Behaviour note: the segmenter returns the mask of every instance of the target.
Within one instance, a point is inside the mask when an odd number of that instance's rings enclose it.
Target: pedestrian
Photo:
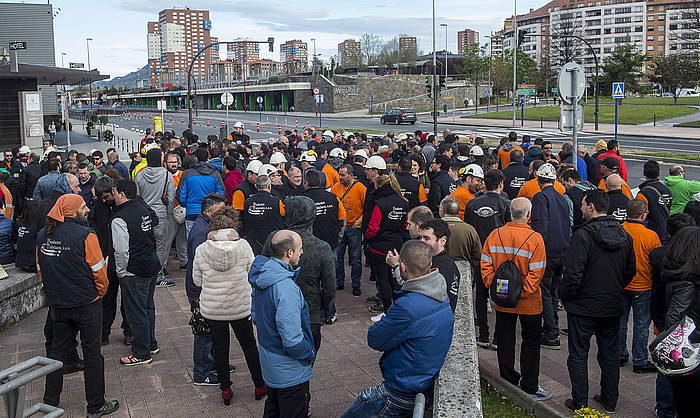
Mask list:
[[[35,186],[32,197],[35,200],[42,200],[49,196],[60,173],[61,165],[60,159],[49,159],[47,166],[49,172],[38,179]]]
[[[572,398],[565,401],[566,407],[572,411],[588,406],[588,356],[591,336],[596,335],[598,353],[597,358],[601,373],[600,383],[601,393],[592,397],[609,413],[614,413],[619,395],[619,352],[618,337],[621,317],[624,305],[623,296],[624,288],[629,284],[636,273],[635,258],[632,240],[619,223],[607,214],[609,201],[604,192],[597,189],[585,192],[582,204],[583,217],[587,222],[577,230],[572,239],[565,258],[564,275],[560,285],[560,296],[567,312],[568,334],[568,356],[567,363],[572,389]]]
[[[125,164],[120,161],[118,152],[113,149],[112,150],[108,150],[107,155],[108,161],[107,165],[112,168],[116,169],[119,173],[121,177],[126,179],[131,178],[129,174],[133,169],[130,170]],[[140,153],[134,153],[137,163],[141,161]]]
[[[131,180],[123,179],[116,183],[113,193],[116,206],[110,223],[112,242],[112,252],[109,257],[114,260],[117,275],[122,292],[122,302],[125,306],[126,317],[133,333],[133,342],[131,346],[131,354],[120,359],[120,363],[128,366],[152,363],[153,355],[160,353],[155,334],[155,311],[154,294],[157,276],[161,268],[157,253],[153,227],[157,225],[158,219],[156,215],[152,215],[145,203],[137,197],[136,186]]]
[[[479,269],[482,246],[478,235],[474,227],[458,218],[457,214],[459,205],[456,199],[448,196],[440,203],[440,217],[449,226],[450,237],[448,245],[449,256],[455,261],[464,261],[470,264],[473,272]]]
[[[693,200],[693,196],[700,192],[700,182],[686,179],[684,167],[677,164],[669,167],[669,176],[664,179],[663,184],[667,186],[671,191],[672,195],[672,202],[670,214],[681,213],[689,201]]]
[[[562,144],[560,155],[560,164],[569,164],[575,167],[581,177],[583,182],[588,181],[588,170],[587,165],[584,159],[578,155],[574,156],[573,151],[573,143],[568,141]],[[574,157],[576,160],[574,164]]]
[[[353,296],[361,296],[362,258],[362,240],[361,221],[367,187],[353,177],[354,170],[352,165],[346,164],[339,167],[339,182],[331,188],[331,193],[335,194],[344,208],[346,215],[346,224],[341,238],[336,249],[335,257],[336,273],[336,289],[342,291],[345,287],[345,254],[347,249],[349,263],[351,267],[351,283]]]
[[[207,150],[203,148],[198,148],[194,153],[196,160],[181,176],[175,195],[180,204],[186,209],[186,214],[185,223],[188,234],[194,222],[199,214],[202,198],[209,193],[224,193],[224,185],[220,175],[216,168],[207,162],[208,156]]]
[[[344,207],[337,196],[323,188],[326,183],[323,179],[323,172],[316,169],[307,169],[304,174],[304,183],[305,191],[303,195],[313,200],[316,210],[316,215],[313,226],[314,235],[329,244],[334,253],[346,225],[346,212]]]
[[[505,178],[504,181],[504,191],[511,200],[517,197],[520,190],[525,183],[529,178],[529,173],[528,168],[523,165],[524,154],[521,150],[515,149],[510,152],[510,163],[508,166],[504,167],[502,171]]]
[[[263,417],[306,418],[308,414],[309,392],[309,382],[312,377],[312,366],[316,356],[310,322],[309,308],[301,291],[295,282],[300,270],[298,266],[304,250],[301,236],[295,232],[287,230],[276,231],[269,241],[270,256],[257,256],[248,275],[252,288],[252,301],[251,314],[257,330],[259,354],[263,377],[268,388]],[[296,200],[311,200],[303,197],[294,197],[289,200]]]
[[[39,202],[30,200],[23,207],[21,215],[17,221],[17,243],[16,241],[17,252],[15,260],[15,267],[27,272],[36,272],[36,239],[39,228],[37,224],[38,208]]]
[[[85,201],[88,207],[93,207],[94,203],[93,200],[95,196],[93,192],[94,187],[97,176],[89,171],[86,163],[82,163],[77,166],[77,176],[79,180],[80,195]]]
[[[430,246],[432,251],[432,267],[437,269],[441,276],[445,279],[448,298],[449,298],[452,311],[454,314],[456,308],[460,279],[461,275],[455,263],[450,256],[448,246],[450,239],[450,229],[446,221],[439,219],[432,219],[421,224],[419,239]]]
[[[411,240],[402,245],[400,256],[400,268],[403,284],[394,305],[386,313],[385,317],[371,326],[367,333],[368,346],[383,353],[379,363],[384,381],[378,385],[363,390],[343,414],[342,418],[378,416],[410,416],[413,412],[416,395],[422,392],[428,398],[432,397],[435,377],[442,367],[451,343],[454,319],[447,296],[445,280],[436,269],[432,269],[432,250],[429,245],[418,240]]]
[[[269,177],[263,174],[256,177],[255,184],[256,192],[245,200],[244,209],[242,212],[242,234],[251,246],[255,255],[261,255],[263,247],[270,233],[284,228],[285,205],[280,198],[271,194],[271,182]]]
[[[532,201],[534,196],[541,191],[541,187],[537,179],[537,172],[541,166],[545,164],[542,160],[535,160],[530,164],[529,169],[531,179],[524,183],[518,194],[518,197],[525,197]],[[563,195],[566,190],[560,182],[555,180],[554,183],[554,189],[558,192]]]
[[[600,159],[601,179],[597,186],[600,189],[607,192],[608,190],[606,180],[610,175],[615,174],[620,175],[621,179],[622,177],[619,171],[619,161],[612,157],[607,157],[601,160]],[[623,177],[621,188],[624,195],[631,199],[632,197],[630,188],[626,181],[625,182]]]
[[[193,265],[193,281],[195,285],[201,287],[200,302],[201,315],[207,320],[211,333],[215,366],[224,404],[229,405],[233,395],[229,366],[230,325],[244,354],[255,388],[255,399],[260,401],[265,395],[267,390],[262,375],[259,357],[250,314],[251,304],[251,288],[248,282],[248,275],[254,256],[250,245],[238,235],[236,229],[238,225],[238,215],[233,207],[226,207],[216,212],[209,224],[209,233],[206,241],[196,249]]]
[[[300,195],[304,192],[303,181],[303,173],[299,167],[292,166],[287,172],[288,176],[288,181],[284,183],[282,187],[282,191],[285,197]]]
[[[428,200],[424,186],[410,173],[414,163],[409,157],[405,156],[398,160],[398,171],[394,174],[401,188],[402,195],[408,200],[410,209],[424,203]]]
[[[587,177],[587,181],[593,184],[597,184],[600,179],[600,163],[588,153],[585,145],[581,144],[577,146],[577,154],[579,158],[583,159],[586,166]]]
[[[231,205],[234,191],[238,186],[238,185],[244,181],[240,170],[238,170],[238,161],[232,157],[229,156],[224,158],[222,174],[224,174],[225,195],[227,199],[227,203]]]
[[[169,234],[166,243],[172,243],[174,240],[177,259],[179,260],[179,270],[186,270],[187,266],[187,237],[186,226],[183,220],[175,218],[175,212],[183,210],[175,195],[172,210],[169,210],[170,222]],[[168,152],[165,157],[164,165],[166,169],[172,175],[173,185],[176,191],[183,173],[182,166],[182,161],[180,155],[174,152]],[[168,247],[173,246],[169,244]]]
[[[37,259],[38,271],[50,310],[54,336],[48,356],[68,364],[74,347],[74,340],[79,332],[85,364],[84,380],[88,417],[96,417],[111,414],[119,408],[118,400],[105,401],[104,359],[100,351],[100,340],[102,315],[101,298],[105,293],[107,286],[106,268],[96,235],[89,227],[86,220],[89,210],[83,199],[78,194],[66,194],[58,199],[46,218],[45,227],[40,230],[37,237]],[[47,404],[58,408],[63,386],[63,370],[59,369],[47,375],[43,400]]]
[[[168,256],[172,241],[168,241],[170,230],[175,224],[169,215],[173,209],[175,198],[175,188],[172,175],[163,165],[163,152],[159,149],[152,149],[146,154],[147,166],[136,175],[135,182],[137,189],[137,193],[158,217],[158,224],[153,229],[158,258],[162,268],[158,275],[156,287],[174,287],[175,281],[165,279],[169,274],[166,268]]]
[[[315,350],[317,353],[321,344],[321,326],[325,321],[325,312],[330,305],[335,296],[336,287],[335,270],[335,262],[332,250],[327,243],[315,235],[313,227],[316,216],[316,207],[313,200],[305,196],[294,196],[286,200],[284,220],[287,228],[300,236],[303,242],[304,252],[298,264],[301,270],[296,281],[303,294],[309,309],[311,328]],[[262,253],[269,257],[273,255],[270,248],[270,238],[268,238]]]
[[[584,222],[581,207],[583,196],[586,191],[591,190],[596,188],[589,182],[582,182],[581,177],[577,170],[573,169],[567,169],[560,175],[561,181],[566,190],[565,197],[571,202],[572,210],[572,217],[573,221],[572,226],[572,232],[575,232]]]
[[[213,216],[226,205],[224,194],[212,193],[203,197],[200,214],[195,221],[187,238],[187,266],[185,280],[185,289],[192,313],[200,310],[200,303],[201,287],[194,283],[193,274],[193,262],[197,248],[208,239],[209,225]],[[215,371],[213,352],[212,338],[209,332],[193,334],[193,385],[198,386],[211,386],[218,385],[219,381]]]
[[[459,176],[462,184],[455,189],[450,195],[459,201],[460,208],[458,216],[460,219],[464,219],[465,215],[465,208],[469,201],[475,198],[476,194],[483,190],[484,171],[481,167],[475,164],[471,164],[459,170]]]
[[[610,215],[622,224],[627,218],[627,206],[630,200],[630,198],[624,194],[622,189],[623,181],[621,177],[617,174],[609,174],[605,180],[606,188],[609,201],[608,215]]]
[[[510,221],[510,202],[502,194],[504,187],[504,175],[499,169],[493,169],[486,172],[484,176],[484,185],[486,193],[470,201],[465,208],[464,217],[466,223],[474,227],[477,233],[480,242],[484,243],[492,231],[505,225]],[[492,345],[489,338],[489,327],[488,320],[489,298],[488,289],[481,278],[481,272],[477,265],[474,270],[475,292],[475,310],[479,334],[477,338],[477,345],[484,348],[488,348]]]
[[[539,386],[540,347],[542,335],[542,313],[543,309],[541,283],[545,271],[546,259],[545,243],[542,236],[528,226],[533,203],[523,197],[512,200],[509,208],[512,221],[490,233],[484,244],[483,253],[481,257],[481,274],[485,288],[492,288],[494,279],[500,268],[507,261],[514,262],[522,279],[522,288],[517,305],[513,308],[503,307],[494,298],[496,314],[495,336],[500,377],[517,387],[518,386],[534,400],[543,401],[552,398],[552,392]],[[516,328],[519,319],[522,339],[520,350],[520,373],[514,368],[515,358]]]
[[[48,131],[51,142],[55,140],[56,133],[57,131],[56,126],[54,121],[51,121],[50,126],[49,124]]]
[[[433,212],[434,216],[439,216],[439,203],[447,196],[456,190],[458,186],[457,182],[452,179],[449,174],[449,170],[451,162],[449,157],[442,154],[437,154],[434,158],[430,167],[433,174],[430,178],[430,188],[428,196],[428,206]]]
[[[543,348],[557,350],[561,348],[559,337],[560,331],[558,325],[559,286],[564,268],[564,256],[567,251],[571,237],[572,208],[565,198],[555,190],[553,185],[556,180],[556,173],[554,168],[550,163],[546,163],[537,170],[537,181],[542,191],[536,194],[532,199],[532,228],[542,236],[546,243],[546,269],[541,283],[543,310],[543,333],[542,344]]]
[[[620,330],[618,339],[620,364],[622,367],[629,359],[629,353],[627,349],[627,327],[631,309],[633,316],[632,358],[633,372],[639,374],[657,372],[656,367],[649,362],[647,349],[649,333],[651,301],[651,289],[652,281],[649,257],[651,251],[661,246],[657,233],[643,226],[647,219],[648,210],[645,202],[639,199],[632,199],[627,206],[627,219],[622,226],[632,238],[636,262],[636,273],[629,285],[625,287],[623,294],[624,303],[622,316],[620,320]]]
[[[635,198],[645,201],[648,207],[647,227],[657,233],[662,245],[670,239],[666,226],[670,213],[672,202],[672,193],[670,189],[659,180],[660,172],[660,167],[658,162],[653,160],[648,160],[643,167],[643,174],[646,180],[639,185],[639,192]]]
[[[667,283],[668,310],[665,319],[665,331],[678,325],[685,315],[696,324],[700,323],[700,296],[697,291],[700,286],[700,261],[698,249],[700,245],[700,229],[696,225],[683,228],[676,233],[669,243],[664,264],[663,275]],[[680,375],[669,376],[677,417],[684,418],[696,417],[698,412],[696,399],[697,389],[700,385],[700,372],[697,367],[693,371]],[[693,332],[687,336],[687,340],[695,342],[700,336],[696,327]],[[689,349],[697,355],[697,347]]]
[[[666,278],[663,273],[665,259],[669,244],[669,242],[651,251],[649,255],[649,261],[651,269],[651,307],[650,311],[654,332],[657,336],[666,329],[666,316],[669,308],[666,290],[667,286]],[[672,418],[676,416],[672,388],[668,376],[658,371],[656,379],[656,399],[655,412],[659,418]],[[697,225],[694,218],[686,213],[671,215],[668,219],[666,229],[672,239],[678,231],[685,227]]]
[[[620,175],[625,182],[628,180],[628,173],[626,165],[624,159],[620,155],[620,149],[619,142],[614,139],[607,141],[607,151],[600,154],[595,158],[600,161],[607,159],[608,158],[613,158],[618,162],[619,172]]]
[[[246,199],[247,199],[256,193],[255,184],[259,172],[264,164],[258,160],[251,160],[246,167],[245,174],[245,178],[234,190],[232,194],[232,206],[239,211],[243,211],[244,209]]]

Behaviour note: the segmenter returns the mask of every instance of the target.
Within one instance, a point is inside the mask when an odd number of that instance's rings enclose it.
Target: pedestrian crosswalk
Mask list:
[[[471,130],[453,130],[453,133],[460,135],[468,136],[474,132],[485,139],[499,140],[508,134],[512,130],[517,132],[520,139],[523,135],[529,135],[533,140],[537,138],[550,141],[564,141],[569,140],[573,137],[570,132],[563,132],[552,130],[534,130],[530,129],[526,130],[501,128],[482,128],[476,127]],[[587,143],[599,140],[605,140],[612,139],[613,135],[605,135],[581,132],[577,135],[579,140]]]

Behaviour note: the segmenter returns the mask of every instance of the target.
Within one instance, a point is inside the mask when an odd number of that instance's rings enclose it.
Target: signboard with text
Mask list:
[[[84,63],[73,62],[69,62],[69,68],[74,69],[82,69],[85,67]]]
[[[17,50],[26,50],[27,48],[27,43],[23,41],[13,41],[9,43],[9,49],[10,51]]]

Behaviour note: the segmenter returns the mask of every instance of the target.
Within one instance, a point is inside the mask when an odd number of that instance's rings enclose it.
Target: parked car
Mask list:
[[[531,96],[527,101],[528,104],[539,104],[541,100],[539,97],[535,96]]]
[[[417,116],[415,110],[412,108],[393,108],[381,116],[380,121],[383,124],[392,123],[398,125],[398,124],[406,122],[411,124],[415,124],[417,120]]]
[[[674,97],[673,93],[669,92],[665,92],[661,94],[660,97]]]
[[[684,88],[682,89],[678,89],[677,92],[677,96],[680,97],[695,97],[700,96],[700,92],[696,92],[694,89]]]

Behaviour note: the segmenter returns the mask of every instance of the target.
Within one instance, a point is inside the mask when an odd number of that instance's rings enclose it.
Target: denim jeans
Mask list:
[[[196,382],[200,382],[204,380],[214,372],[214,364],[212,338],[211,335],[194,335],[193,348],[193,380]]]
[[[543,340],[551,341],[559,338],[560,331],[558,326],[559,322],[558,312],[559,292],[559,286],[563,275],[564,261],[563,257],[559,256],[547,256],[545,272],[541,284],[543,312]]]
[[[376,386],[367,388],[360,393],[355,401],[346,409],[341,418],[400,417],[411,416],[413,411],[415,400],[415,396],[408,397],[390,391],[386,388],[384,382]]]
[[[668,377],[661,373],[657,373],[656,384],[656,403],[655,407],[657,416],[660,418],[674,418],[676,415],[672,387]]]
[[[186,219],[184,222],[185,227],[186,231],[186,236],[188,239],[191,230],[194,224],[195,220],[190,220]]]
[[[131,328],[133,335],[133,342],[131,346],[131,351],[134,357],[141,359],[147,359],[151,358],[150,351],[159,347],[155,337],[155,313],[154,294],[157,275],[147,277],[131,276],[126,276],[120,279],[120,285],[122,289],[122,303],[124,304],[128,322]]]
[[[351,266],[351,279],[353,288],[360,288],[362,271],[362,233],[360,228],[346,227],[343,236],[335,250],[336,256],[336,281],[338,285],[345,285],[345,265],[344,263],[346,248],[349,256],[349,262]]]
[[[323,323],[326,320],[331,319],[336,313],[337,312],[335,303],[336,301],[336,297],[334,296],[328,306],[324,308],[324,315],[321,319]],[[332,249],[333,259],[334,257],[334,262],[337,266],[337,254],[336,249]]]
[[[620,328],[618,341],[619,345],[619,356],[621,360],[627,360],[629,356],[627,348],[627,327],[630,309],[633,313],[632,362],[633,366],[642,366],[648,363],[648,349],[649,328],[651,321],[651,316],[650,312],[651,304],[651,291],[636,291],[624,290],[623,295],[624,304],[623,307],[623,314],[620,320]]]

